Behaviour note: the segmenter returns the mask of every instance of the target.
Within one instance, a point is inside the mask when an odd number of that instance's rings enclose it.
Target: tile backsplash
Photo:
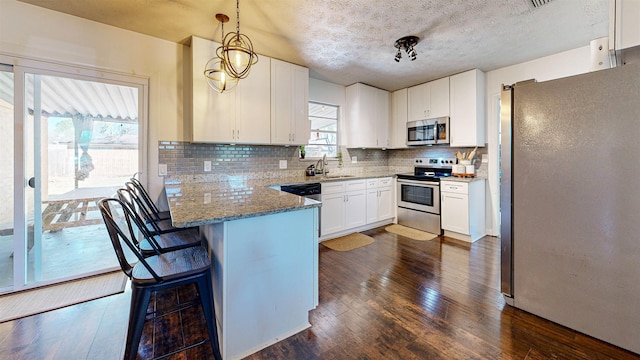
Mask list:
[[[286,176],[303,172],[308,165],[315,164],[318,159],[298,159],[298,146],[239,145],[205,144],[171,141],[159,141],[159,163],[167,165],[167,175],[216,175],[257,172],[265,173],[269,172],[275,176]],[[364,170],[373,171],[407,172],[413,170],[413,159],[417,157],[454,157],[455,151],[470,151],[472,148],[451,148],[447,146],[426,146],[392,150],[364,149],[355,149],[340,148],[343,154],[344,164],[340,167],[337,159],[330,159],[328,167],[330,172],[336,174],[351,174],[356,175]],[[487,148],[479,148],[476,157],[476,168],[479,176],[486,176],[486,164],[480,164],[481,155],[487,153]],[[211,161],[211,171],[204,172],[204,161]],[[287,160],[287,170],[279,169],[280,160]],[[357,158],[357,163],[352,163],[353,157]]]

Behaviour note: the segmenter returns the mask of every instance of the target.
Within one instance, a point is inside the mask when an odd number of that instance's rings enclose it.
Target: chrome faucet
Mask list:
[[[317,170],[321,170],[321,174],[324,176],[330,171],[325,167],[329,164],[328,163],[326,159],[326,154],[324,154],[322,159],[318,160],[316,167]]]

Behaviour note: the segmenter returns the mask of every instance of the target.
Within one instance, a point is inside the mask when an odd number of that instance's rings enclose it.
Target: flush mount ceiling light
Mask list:
[[[246,77],[250,71],[250,67],[258,61],[258,56],[253,50],[252,44],[249,38],[245,35],[240,33],[239,8],[239,0],[237,0],[237,23],[236,32],[229,33],[224,37],[222,47],[218,49],[218,57],[224,59],[224,64],[226,68],[226,73],[230,76],[237,79],[242,79]]]
[[[233,77],[229,76],[226,69],[225,60],[219,56],[215,56],[206,63],[204,73],[206,80],[211,88],[220,93],[228,92],[234,89],[238,83],[238,79]],[[222,34],[221,39],[224,40],[224,23],[229,22],[229,17],[224,14],[216,14],[216,18],[221,24]],[[217,54],[221,47],[221,45],[216,51]]]
[[[414,46],[419,42],[419,38],[415,36],[405,36],[395,41],[394,45],[397,50],[395,57],[395,62],[399,62],[402,57],[402,49],[404,49],[407,54],[411,60],[411,62],[415,60],[417,56],[417,52],[415,51]]]

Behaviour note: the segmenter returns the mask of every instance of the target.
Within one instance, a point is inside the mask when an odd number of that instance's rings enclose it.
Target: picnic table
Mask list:
[[[97,202],[102,198],[115,196],[118,186],[110,187],[96,187],[78,188],[62,194],[56,195],[50,195],[47,200],[42,202],[46,207],[42,214],[43,231],[56,231],[65,228],[97,224],[101,224],[103,220],[100,215]],[[86,216],[91,212],[95,212],[96,216]]]

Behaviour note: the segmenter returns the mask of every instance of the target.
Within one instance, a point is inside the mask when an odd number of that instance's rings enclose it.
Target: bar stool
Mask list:
[[[137,229],[141,234],[143,239],[136,243],[138,247],[144,256],[150,256],[202,245],[202,237],[200,236],[199,229],[195,227],[189,228],[176,228],[172,226],[168,229],[166,223],[161,231],[160,226],[144,221],[138,214],[136,210],[136,204],[132,199],[131,191],[127,189],[119,189],[117,193],[124,207],[124,217],[126,220],[128,229],[134,241],[139,237],[135,236]]]
[[[156,220],[166,220],[171,218],[169,211],[160,211],[152,200],[150,196],[140,181],[134,176],[130,180],[126,185],[134,189],[139,197],[143,200],[147,208]]]
[[[212,289],[212,273],[211,264],[206,250],[202,247],[193,247],[148,257],[142,255],[132,235],[127,236],[116,220],[123,217],[114,217],[113,213],[127,212],[127,205],[120,200],[107,198],[99,201],[99,207],[113,246],[122,270],[131,280],[132,295],[125,350],[125,359],[135,360],[142,333],[152,292],[181,286],[189,284],[195,284],[199,295],[200,302],[208,329],[209,336],[207,340],[178,349],[161,357],[169,356],[210,341],[215,359],[223,359],[220,354]],[[134,253],[138,261],[135,265],[126,259],[123,243]],[[165,315],[153,313],[153,319]],[[180,306],[179,311],[187,307]]]
[[[124,188],[118,189],[117,192],[118,198],[122,201],[128,204],[131,209],[141,218],[142,218],[148,230],[154,233],[162,233],[180,230],[181,229],[173,227],[171,219],[158,220],[146,207],[143,200],[138,195],[134,189],[130,188],[129,183],[126,183]]]

